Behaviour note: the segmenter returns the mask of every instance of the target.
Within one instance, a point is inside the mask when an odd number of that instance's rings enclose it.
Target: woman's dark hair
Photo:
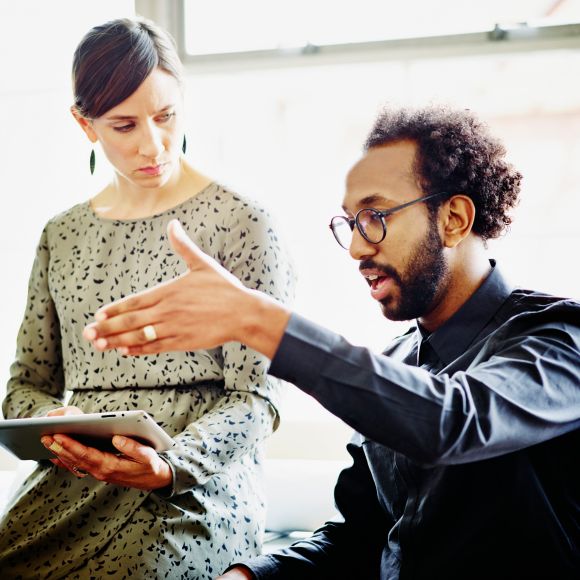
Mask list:
[[[148,20],[138,18],[132,19],[126,18],[111,21],[90,30],[80,42],[74,54],[72,72],[74,101],[78,111],[85,117],[91,119],[98,118],[133,94],[152,71],[158,67],[174,77],[182,85],[182,68],[174,42],[170,35]]]
[[[418,109],[383,109],[365,143],[365,150],[401,140],[411,140],[417,144],[417,156],[415,162],[415,172],[422,188],[426,194],[442,192],[452,194],[464,194],[470,197],[474,203],[476,210],[473,232],[485,240],[498,237],[511,222],[509,212],[518,201],[522,176],[505,158],[506,151],[501,142],[490,135],[485,124],[476,118],[471,112],[464,110],[453,110],[443,106]],[[445,197],[441,196],[427,202],[431,212],[435,213]]]

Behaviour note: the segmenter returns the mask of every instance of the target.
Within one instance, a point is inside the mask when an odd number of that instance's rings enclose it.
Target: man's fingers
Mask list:
[[[136,294],[125,297],[101,308],[95,314],[95,319],[99,322],[121,314],[128,313],[137,310],[141,310],[153,307],[160,301],[159,288],[167,284],[166,282],[149,289],[144,290]]]
[[[197,246],[189,237],[178,220],[174,219],[169,222],[167,230],[168,238],[173,249],[184,261],[190,270],[196,269],[203,265],[208,265],[213,266],[214,261]]]
[[[83,331],[83,335],[85,339],[93,341],[101,337],[113,338],[116,335],[121,335],[125,333],[140,333],[140,339],[138,343],[148,341],[142,329],[146,326],[159,323],[151,309],[146,309],[139,311],[132,311],[121,313],[116,316],[105,319],[105,320],[87,325]],[[95,343],[95,347],[99,348],[99,345]]]
[[[180,350],[176,337],[170,337],[159,340],[138,345],[120,347],[119,352],[125,356],[135,356],[155,354],[171,351]]]
[[[116,334],[106,334],[106,329],[104,330],[99,326],[98,337],[93,340],[93,345],[97,350],[102,351],[127,347],[137,346],[157,343],[170,337],[170,325],[162,323],[157,323],[148,326],[153,328],[155,335],[155,340],[151,340],[151,335],[146,332],[145,327],[141,327],[136,330],[123,331]]]

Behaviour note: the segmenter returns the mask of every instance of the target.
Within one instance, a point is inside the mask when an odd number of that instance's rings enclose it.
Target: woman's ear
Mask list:
[[[70,109],[71,112],[76,121],[83,130],[89,139],[93,143],[97,143],[98,139],[93,127],[92,122],[81,114],[78,109],[74,104]]]
[[[468,196],[459,194],[452,197],[442,206],[441,211],[444,219],[443,224],[443,240],[445,247],[451,248],[456,246],[470,234],[474,223],[476,210],[472,199]]]

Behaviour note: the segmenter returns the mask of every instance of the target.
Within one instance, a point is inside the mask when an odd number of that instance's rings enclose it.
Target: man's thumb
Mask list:
[[[167,230],[170,243],[175,252],[178,253],[185,262],[190,270],[201,263],[209,263],[209,259],[195,244],[189,237],[184,230],[179,220],[174,219],[169,222]]]

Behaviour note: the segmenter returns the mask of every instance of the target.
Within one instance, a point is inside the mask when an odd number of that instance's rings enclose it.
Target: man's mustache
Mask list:
[[[379,264],[369,259],[367,259],[360,262],[359,266],[359,270],[371,269],[379,271],[385,276],[392,278],[397,284],[402,285],[402,279],[398,272],[390,265],[385,265]]]

